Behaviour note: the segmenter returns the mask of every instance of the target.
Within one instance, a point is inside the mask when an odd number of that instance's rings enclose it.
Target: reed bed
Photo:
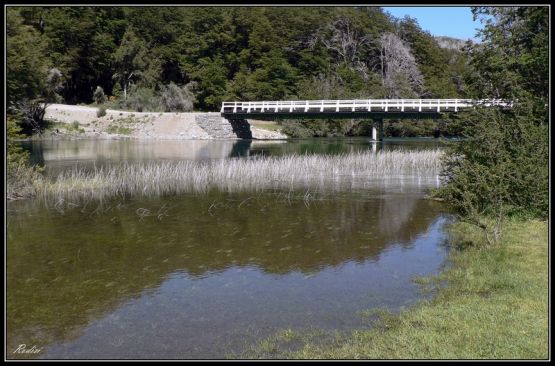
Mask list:
[[[362,152],[334,155],[297,155],[241,158],[199,162],[194,161],[130,164],[98,168],[92,171],[81,169],[72,169],[64,172],[53,180],[46,179],[40,182],[36,186],[38,196],[62,198],[66,197],[99,198],[114,196],[141,195],[153,196],[177,194],[190,192],[203,193],[216,189],[226,192],[258,192],[268,190],[288,190],[309,189],[316,192],[356,189],[363,189],[379,182],[383,183],[427,179],[435,179],[440,172],[442,151],[437,149],[409,152],[396,151],[374,152]]]

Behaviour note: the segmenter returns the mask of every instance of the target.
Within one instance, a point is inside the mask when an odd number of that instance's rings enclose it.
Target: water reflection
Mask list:
[[[315,154],[331,154],[346,153],[367,150],[377,151],[402,149],[406,150],[427,148],[432,149],[441,146],[441,141],[429,139],[414,139],[408,140],[392,139],[379,143],[375,143],[364,137],[355,138],[301,139],[268,141],[254,140],[139,140],[135,139],[107,140],[86,139],[70,140],[25,141],[21,143],[24,148],[31,152],[31,162],[46,166],[46,174],[57,175],[60,171],[77,166],[84,168],[93,168],[123,162],[172,161],[192,160],[196,161],[258,155]]]
[[[251,155],[273,155],[296,154],[332,154],[348,153],[371,150],[375,152],[382,150],[406,150],[435,149],[444,146],[444,142],[438,139],[420,138],[403,139],[397,138],[387,139],[381,142],[376,142],[367,137],[351,137],[349,138],[320,138],[298,139],[291,139],[282,144],[272,144],[262,140],[260,145],[253,145],[251,149]]]
[[[229,350],[239,349],[243,342],[282,327],[303,327],[340,328],[360,325],[355,312],[374,306],[386,306],[395,309],[418,298],[417,288],[411,281],[412,276],[435,273],[443,261],[445,253],[437,245],[442,239],[442,208],[436,203],[419,199],[419,195],[385,196],[378,192],[366,197],[348,195],[320,201],[284,200],[268,195],[226,195],[215,192],[205,197],[188,196],[125,202],[115,201],[81,207],[47,208],[34,201],[10,203],[7,231],[8,239],[8,350],[22,343],[45,347],[39,358],[201,358],[224,357]]]
[[[83,139],[81,140],[53,140],[24,142],[23,146],[31,152],[31,159],[33,163],[37,163],[46,167],[47,172],[54,175],[63,170],[77,165],[84,168],[100,167],[106,165],[123,162],[172,161],[192,160],[197,161],[212,159],[223,159],[232,156],[243,156],[248,152],[250,141],[239,141],[225,140],[219,141],[197,140],[180,141],[172,140],[101,140]]]

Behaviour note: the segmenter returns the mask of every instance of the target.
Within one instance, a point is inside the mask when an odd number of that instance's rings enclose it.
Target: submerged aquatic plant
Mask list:
[[[188,161],[139,164],[125,164],[98,168],[92,171],[77,168],[63,172],[54,180],[44,180],[37,188],[38,194],[47,197],[62,197],[103,198],[112,196],[139,195],[166,195],[190,192],[204,193],[216,188],[225,192],[256,192],[270,190],[288,190],[309,189],[314,192],[340,191],[366,188],[382,184],[410,181],[411,183],[436,179],[440,171],[442,151],[437,149],[408,152],[399,151],[371,152],[362,152],[334,155],[297,155],[262,157],[251,157],[243,159],[228,159],[203,162]]]

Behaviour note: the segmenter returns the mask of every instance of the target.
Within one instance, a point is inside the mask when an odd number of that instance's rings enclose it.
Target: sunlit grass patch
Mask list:
[[[276,122],[268,122],[264,121],[264,122],[253,121],[249,121],[251,125],[251,126],[262,129],[272,131],[278,131],[282,129],[282,126],[280,125]]]
[[[240,354],[237,354],[229,358],[256,359],[276,359],[307,358],[301,356],[305,345],[307,344],[322,345],[332,344],[338,341],[344,335],[338,331],[324,331],[316,329],[304,330],[303,331],[287,328],[267,338],[260,341],[259,343],[249,347]]]
[[[126,135],[130,135],[133,131],[131,128],[119,126],[111,125],[106,129],[106,132],[113,134],[119,134]]]

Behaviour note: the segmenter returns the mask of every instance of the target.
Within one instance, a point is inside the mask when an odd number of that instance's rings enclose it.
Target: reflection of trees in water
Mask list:
[[[310,273],[351,261],[379,260],[380,252],[394,243],[405,243],[427,229],[439,212],[437,204],[429,201],[412,199],[375,200],[337,199],[326,201],[314,201],[307,207],[303,201],[280,202],[261,196],[217,195],[205,197],[186,197],[119,204],[115,202],[89,206],[81,213],[82,207],[68,209],[63,215],[37,207],[19,206],[20,213],[10,212],[8,231],[8,332],[10,345],[29,342],[42,330],[41,344],[64,339],[85,324],[118,306],[121,302],[140,295],[147,289],[158,287],[174,271],[185,271],[195,279],[235,266],[255,266],[269,274],[287,274],[295,271]],[[136,212],[139,208],[150,210],[141,219]]]
[[[425,215],[426,213],[421,211],[415,210],[415,206],[418,204],[419,200],[414,198],[400,197],[389,197],[388,199],[380,201],[379,206],[380,213],[378,216],[378,222],[377,226],[384,236],[397,237],[396,240],[404,242],[409,241],[414,237],[410,235],[419,233],[418,228],[420,225],[418,218],[413,215]],[[415,221],[417,227],[413,228],[412,226]]]
[[[250,147],[253,141],[249,140],[239,140],[233,144],[233,146],[232,150],[230,154],[230,157],[234,157],[249,156],[250,154]]]
[[[216,141],[206,140],[137,140],[133,139],[119,140],[104,140],[84,139],[82,140],[61,140],[24,142],[23,146],[30,150],[32,161],[42,164],[46,164],[49,174],[56,175],[69,166],[77,165],[81,168],[86,167],[90,168],[127,162],[144,162],[173,160],[175,161],[190,160],[194,161],[210,159],[220,159],[229,157],[238,142],[230,140],[220,140]]]
[[[253,155],[274,155],[297,154],[301,155],[308,154],[332,154],[345,153],[362,150],[360,148],[356,149],[344,140],[316,139],[308,139],[304,140],[298,140],[290,141],[286,144],[274,145],[266,145],[252,146],[250,154]]]
[[[19,144],[24,150],[29,152],[30,154],[30,158],[29,160],[31,164],[33,164],[44,165],[44,161],[43,150],[41,147],[41,141],[21,141]]]
[[[288,140],[286,144],[274,145],[252,145],[250,155],[274,155],[297,154],[328,154],[332,155],[342,153],[346,153],[371,150],[374,151],[415,151],[427,149],[435,149],[444,146],[435,139],[389,139],[385,141],[377,143],[368,137],[354,137],[352,138],[320,138],[294,139]]]
[[[46,159],[53,162],[60,159],[85,160],[103,159],[116,161],[137,160],[168,159],[182,159],[191,160],[211,158],[223,158],[228,157],[235,141],[181,140],[138,140],[130,139],[128,140],[83,140],[69,141],[65,140],[43,143],[42,148],[45,152]]]

